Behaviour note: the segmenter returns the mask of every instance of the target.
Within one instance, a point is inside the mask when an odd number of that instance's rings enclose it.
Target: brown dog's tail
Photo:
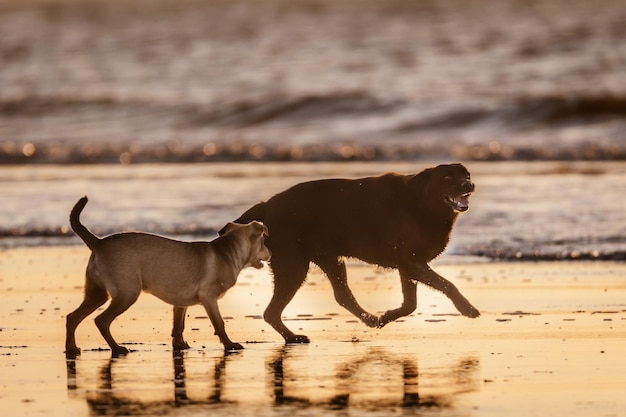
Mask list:
[[[87,229],[80,221],[80,215],[82,211],[88,202],[88,198],[85,196],[78,200],[78,201],[73,208],[70,215],[70,224],[75,233],[79,236],[90,249],[93,250],[100,240],[100,239]]]

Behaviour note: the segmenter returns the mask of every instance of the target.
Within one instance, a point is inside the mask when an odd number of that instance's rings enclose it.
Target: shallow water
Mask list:
[[[90,165],[0,166],[0,195],[4,196],[0,210],[0,247],[40,244],[80,243],[68,227],[69,211],[78,198],[87,193],[90,201],[83,214],[84,223],[101,235],[127,230],[140,230],[176,236],[185,239],[212,239],[225,223],[236,218],[249,207],[299,182],[318,178],[378,175],[390,171],[413,173],[437,164],[399,162],[329,163],[265,163]],[[466,163],[476,185],[476,193],[470,198],[471,210],[459,216],[446,254],[507,259],[625,259],[626,218],[623,207],[626,190],[626,162],[493,162],[483,163]]]
[[[206,239],[253,204],[296,183],[314,178],[376,175],[387,171],[414,172],[435,164],[427,161],[625,160],[626,48],[624,1],[617,0],[583,1],[550,0],[402,1],[267,0],[254,5],[240,0],[129,0],[119,4],[104,0],[0,0],[0,229],[0,247],[68,242],[67,212],[80,195],[88,194],[92,201],[85,213],[88,224],[101,234],[137,229],[196,239]],[[469,164],[477,185],[470,212],[460,217],[447,253],[506,259],[625,259],[626,219],[624,213],[624,163],[514,163],[508,164]]]

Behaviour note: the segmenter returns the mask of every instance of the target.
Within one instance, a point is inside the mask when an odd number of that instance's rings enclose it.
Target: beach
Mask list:
[[[527,416],[614,417],[624,414],[626,378],[626,217],[624,209],[626,190],[626,8],[622,0],[419,0],[259,0],[0,0],[0,408],[6,416],[182,415],[189,416],[413,416],[476,417]],[[64,354],[65,316],[79,305],[89,252],[69,226],[68,214],[80,196],[90,197],[81,220],[99,236],[125,231],[143,231],[188,241],[215,239],[218,230],[252,206],[298,183],[325,178],[360,178],[394,172],[409,176],[443,163],[460,163],[468,169],[475,187],[468,212],[459,215],[445,251],[431,267],[454,283],[482,314],[477,320],[460,316],[447,298],[420,284],[417,311],[377,330],[367,327],[336,304],[329,283],[316,266],[284,313],[287,326],[310,337],[311,344],[289,345],[261,318],[274,288],[270,268],[243,270],[237,283],[219,303],[230,337],[246,347],[241,353],[225,354],[201,306],[188,310],[186,337],[192,348],[183,352],[171,350],[171,307],[147,294],[113,323],[112,332],[132,352],[114,360],[90,316],[78,327],[77,340],[83,355],[67,361]],[[348,259],[349,283],[361,305],[375,315],[402,303],[398,273]]]
[[[329,283],[319,270],[312,268],[306,283],[285,311],[286,324],[312,338],[309,345],[284,345],[281,338],[260,318],[272,289],[270,270],[244,269],[236,286],[219,302],[229,335],[246,349],[226,356],[201,306],[188,310],[186,335],[192,349],[173,353],[170,343],[171,307],[147,293],[111,326],[114,335],[131,350],[129,356],[113,359],[90,317],[78,328],[77,339],[84,352],[75,360],[64,359],[64,317],[81,302],[84,269],[90,252],[81,245],[9,249],[0,252],[1,281],[0,334],[1,402],[6,415],[24,416],[47,415],[206,415],[280,416],[289,415],[338,415],[529,416],[533,415],[618,416],[626,405],[622,392],[626,382],[626,363],[622,348],[626,335],[626,264],[613,262],[471,262],[445,256],[433,263],[433,268],[453,281],[483,314],[475,320],[459,316],[447,298],[423,286],[418,287],[418,308],[414,314],[380,329],[369,329],[335,303]],[[397,273],[354,262],[348,264],[349,280],[357,298],[366,309],[379,313],[402,302]]]
[[[368,328],[335,303],[330,285],[318,268],[312,266],[306,283],[283,313],[288,326],[311,337],[310,345],[284,345],[281,337],[261,319],[273,288],[270,268],[243,270],[236,285],[219,303],[229,336],[246,347],[242,352],[225,355],[204,311],[199,305],[188,310],[186,338],[193,348],[184,352],[171,351],[171,307],[147,294],[113,323],[112,332],[132,353],[114,360],[92,321],[95,313],[78,327],[77,340],[83,352],[79,359],[66,361],[64,353],[65,316],[79,305],[89,252],[68,226],[68,212],[80,195],[90,196],[82,221],[100,235],[127,230],[142,230],[187,240],[212,240],[218,229],[246,208],[297,182],[326,177],[358,177],[391,171],[416,172],[439,162],[376,162],[77,165],[1,166],[0,190],[7,203],[0,211],[4,226],[0,246],[0,351],[1,383],[0,403],[9,415],[193,415],[292,416],[344,415],[528,416],[532,415],[617,416],[626,405],[621,393],[626,382],[623,344],[626,339],[626,270],[623,240],[624,162],[465,162],[477,187],[468,212],[460,215],[445,253],[431,263],[435,270],[452,281],[482,314],[477,320],[461,317],[446,298],[424,286],[418,286],[418,308],[414,314],[379,329]],[[397,272],[348,260],[349,285],[362,306],[376,315],[401,304],[401,291]]]

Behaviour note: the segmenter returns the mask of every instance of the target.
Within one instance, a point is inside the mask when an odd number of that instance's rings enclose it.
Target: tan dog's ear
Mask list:
[[[269,236],[269,231],[267,227],[263,223],[256,221],[254,221],[250,223],[254,226],[255,232],[255,234],[259,237],[264,234],[264,235]]]
[[[229,232],[229,231],[235,224],[231,222],[228,222],[223,228],[218,231],[218,235],[221,236]]]

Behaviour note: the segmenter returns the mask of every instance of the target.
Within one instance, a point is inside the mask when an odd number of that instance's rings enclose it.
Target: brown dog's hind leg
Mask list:
[[[288,255],[282,258],[273,257],[270,263],[274,276],[274,292],[271,300],[264,313],[264,319],[269,324],[284,338],[286,343],[310,343],[309,338],[304,335],[296,335],[284,325],[281,316],[283,311],[287,305],[293,298],[305,279],[309,268],[309,260],[300,260],[293,256]]]
[[[390,322],[402,317],[407,316],[416,310],[417,304],[417,296],[416,294],[417,286],[416,282],[405,277],[401,271],[401,281],[403,296],[403,304],[397,309],[386,311],[380,318],[378,325],[381,328]]]
[[[73,359],[80,354],[80,349],[77,347],[75,339],[75,331],[78,325],[89,315],[108,300],[108,294],[105,289],[94,284],[91,280],[87,279],[85,289],[85,296],[80,306],[75,310],[66,316],[66,336],[65,349],[66,358]]]
[[[342,258],[334,257],[316,258],[314,262],[322,269],[329,279],[332,286],[337,303],[346,309],[370,327],[376,327],[380,324],[377,316],[371,314],[363,309],[358,303],[348,285],[345,262]]]
[[[190,348],[189,344],[185,341],[183,337],[183,333],[185,325],[185,317],[187,309],[187,306],[173,306],[173,328],[171,336],[172,336],[172,345],[174,350],[184,350]]]
[[[129,291],[121,294],[113,295],[112,293],[112,301],[105,311],[96,317],[95,322],[102,335],[109,345],[111,349],[113,357],[126,354],[130,351],[125,347],[121,346],[115,341],[110,332],[110,326],[113,320],[129,308],[137,299],[141,291],[140,287],[137,291]]]

